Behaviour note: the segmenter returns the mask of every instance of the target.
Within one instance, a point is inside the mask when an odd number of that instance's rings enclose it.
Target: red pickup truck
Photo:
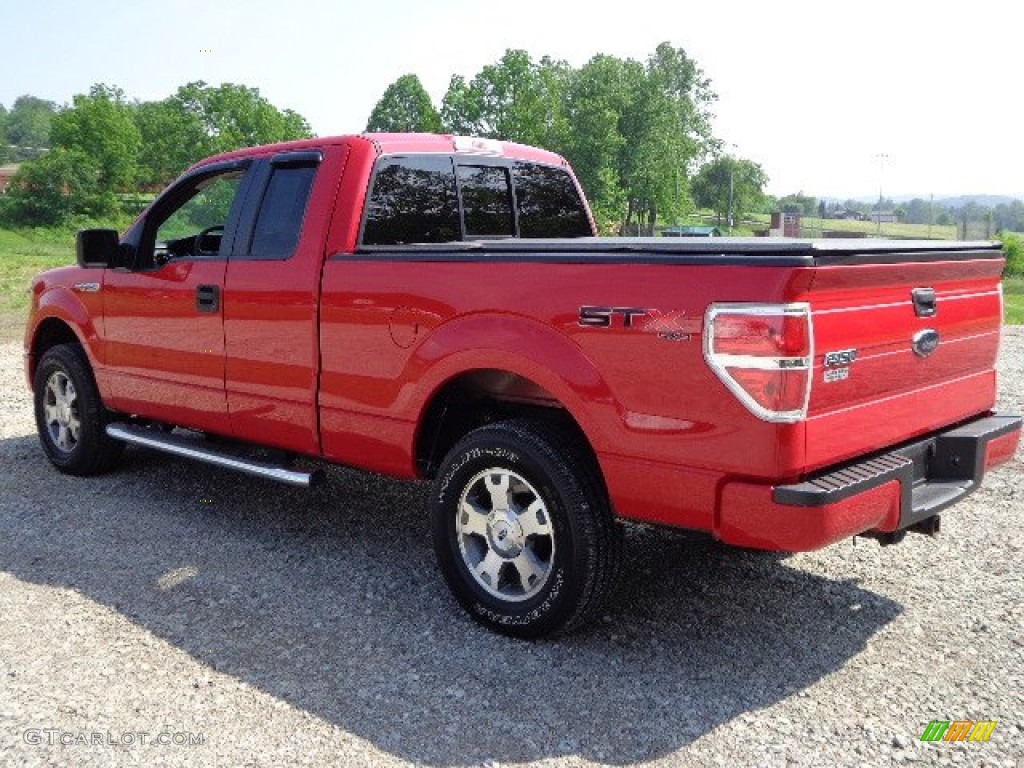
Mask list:
[[[991,243],[740,239],[600,238],[570,168],[560,156],[522,145],[450,136],[382,134],[328,138],[246,149],[199,162],[159,196],[122,237],[112,230],[85,230],[78,235],[78,265],[42,273],[34,280],[24,353],[42,447],[59,471],[88,476],[111,468],[128,442],[303,486],[318,479],[317,458],[399,477],[433,480],[432,528],[439,565],[457,600],[481,623],[509,635],[536,637],[571,629],[592,618],[615,580],[620,519],[702,530],[731,545],[777,550],[808,550],[858,534],[895,542],[907,531],[937,532],[939,512],[977,488],[985,472],[1013,456],[1022,419],[993,413],[1002,306],[1002,253]]]

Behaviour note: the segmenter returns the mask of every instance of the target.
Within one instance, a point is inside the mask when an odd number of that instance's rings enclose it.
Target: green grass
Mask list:
[[[1024,277],[1009,277],[1004,279],[1004,294],[1005,310],[1004,319],[1007,324],[1013,324],[1017,325],[1024,324]]]
[[[74,263],[74,234],[67,231],[39,230],[25,230],[13,231],[0,229],[0,341],[18,340],[24,331],[29,301],[29,288],[31,279],[38,271]]]

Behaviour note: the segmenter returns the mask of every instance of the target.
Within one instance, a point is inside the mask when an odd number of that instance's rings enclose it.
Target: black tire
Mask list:
[[[87,476],[106,472],[115,465],[123,452],[124,444],[107,436],[105,430],[109,415],[102,403],[87,359],[79,344],[59,344],[46,351],[37,365],[33,383],[36,425],[42,448],[53,465],[61,472],[72,475]],[[60,395],[62,388],[67,398],[67,382],[72,386],[73,399],[63,399]]]
[[[512,419],[478,428],[462,439],[447,455],[436,477],[432,494],[434,543],[440,568],[455,598],[479,623],[500,633],[528,640],[569,632],[594,619],[614,585],[621,555],[621,532],[613,516],[595,460],[573,438],[546,423]]]

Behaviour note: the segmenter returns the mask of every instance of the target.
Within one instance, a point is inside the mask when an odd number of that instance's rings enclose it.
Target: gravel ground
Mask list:
[[[6,344],[0,355],[0,764],[89,766],[472,765],[488,764],[593,765],[793,766],[922,764],[1024,766],[1024,466],[1021,457],[990,476],[982,490],[945,515],[941,537],[910,536],[901,546],[882,548],[870,540],[844,542],[823,551],[786,557],[728,550],[696,537],[642,529],[629,530],[623,582],[601,622],[567,639],[530,645],[487,634],[461,614],[435,571],[419,487],[339,469],[316,491],[297,490],[134,450],[123,468],[101,479],[69,479],[51,470],[36,442],[17,344]],[[1001,363],[1001,407],[1024,412],[1024,327],[1007,329]],[[921,743],[918,738],[930,719],[997,720],[988,743]]]

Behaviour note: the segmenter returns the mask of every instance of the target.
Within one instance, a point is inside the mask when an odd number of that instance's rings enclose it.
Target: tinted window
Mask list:
[[[492,166],[461,166],[457,167],[462,197],[465,232],[466,236],[514,236],[515,230],[509,175],[507,168]]]
[[[307,166],[303,167],[275,167],[263,197],[254,227],[252,239],[248,257],[258,259],[285,259],[292,255],[297,244],[312,184],[317,167]]]
[[[446,156],[388,157],[379,161],[369,200],[362,243],[369,245],[390,245],[408,243],[441,243],[461,240],[461,233],[455,177],[451,159]]]
[[[569,174],[563,169],[547,166],[522,163],[517,163],[513,169],[519,213],[520,236],[524,238],[549,238],[591,236],[593,233],[577,190]]]

